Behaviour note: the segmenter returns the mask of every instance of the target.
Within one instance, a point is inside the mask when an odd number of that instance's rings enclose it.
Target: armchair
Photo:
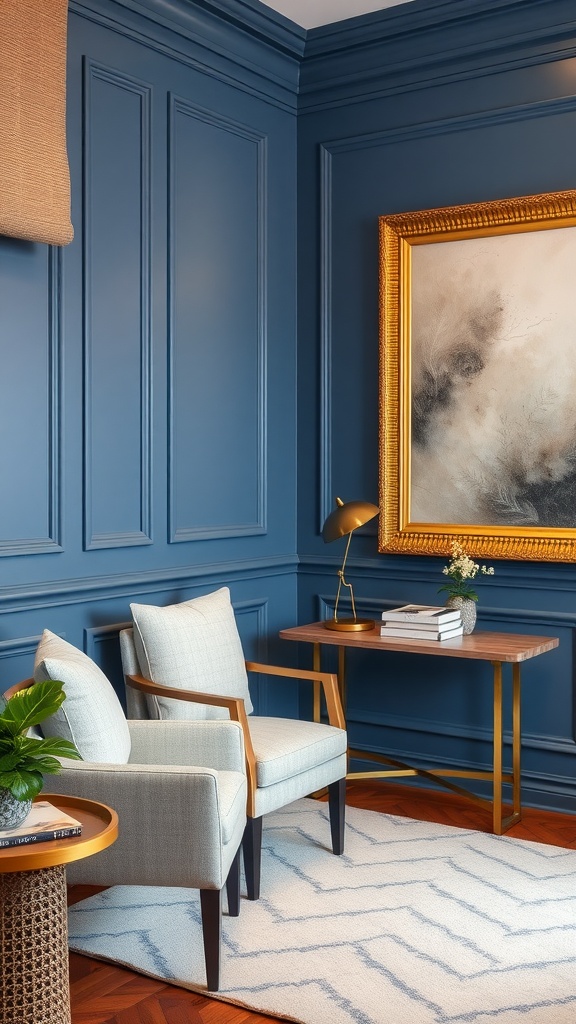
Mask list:
[[[194,723],[127,721],[113,688],[99,668],[88,657],[57,636],[45,630],[36,653],[34,682],[49,678],[62,679],[67,697],[59,711],[42,725],[44,734],[72,737],[85,761],[62,761],[63,771],[51,780],[51,791],[78,795],[106,802],[118,812],[120,827],[117,842],[97,858],[69,865],[69,881],[106,885],[180,886],[199,889],[208,990],[215,991],[219,986],[223,888],[226,884],[229,915],[238,916],[240,903],[240,846],[246,822],[246,791],[245,759],[241,727],[236,722],[216,721]],[[33,684],[31,679],[19,686]]]
[[[127,702],[131,718],[191,721],[209,715],[228,717],[241,725],[244,737],[248,791],[246,827],[242,844],[248,899],[255,900],[260,896],[261,870],[262,822],[263,815],[328,786],[332,853],[342,854],[344,847],[347,740],[343,713],[335,674],[276,667],[244,660],[228,587],[215,592],[177,605],[165,607],[131,604],[134,627],[120,632],[121,653],[127,688]],[[253,715],[246,672],[254,672],[273,677],[307,681],[323,687],[329,724]]]

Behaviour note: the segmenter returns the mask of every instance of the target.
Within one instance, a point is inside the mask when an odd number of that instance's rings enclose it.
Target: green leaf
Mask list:
[[[18,753],[12,752],[0,753],[0,772],[4,772],[9,771],[15,767],[19,762],[20,758]]]
[[[32,799],[42,790],[43,784],[43,778],[42,773],[15,769],[7,773],[0,773],[0,787],[7,788],[19,800]]]
[[[40,724],[43,720],[56,712],[65,699],[62,681],[48,680],[19,691],[10,698],[0,716],[0,723],[13,735],[27,731],[30,727]]]
[[[48,755],[54,757],[59,757],[77,760],[82,760],[81,756],[72,742],[61,738],[53,737],[38,739],[31,737],[26,737],[21,740],[19,748],[22,753],[34,757]]]

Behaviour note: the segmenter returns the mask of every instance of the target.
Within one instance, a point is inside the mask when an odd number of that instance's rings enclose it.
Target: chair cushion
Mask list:
[[[92,762],[123,764],[128,762],[131,746],[130,735],[127,722],[117,695],[109,681],[99,667],[85,654],[49,630],[44,630],[35,655],[34,681],[59,680],[64,684],[66,699],[56,713],[42,723],[42,731],[45,736],[64,738],[73,741],[84,760]]]
[[[266,717],[254,716],[249,719],[250,733],[256,759],[257,777],[257,784],[259,788],[267,787],[308,771],[345,753],[347,746],[347,731],[332,726],[306,721]]]
[[[247,714],[252,711],[243,652],[228,588],[224,587],[215,592],[178,604],[164,607],[136,604],[131,604],[134,627],[134,642],[142,675],[163,685],[244,699]],[[153,717],[184,720],[188,719],[229,718],[227,710],[163,697],[153,697],[150,701],[150,712]]]

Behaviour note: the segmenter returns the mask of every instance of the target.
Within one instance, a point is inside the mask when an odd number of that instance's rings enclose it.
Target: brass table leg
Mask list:
[[[513,663],[512,668],[512,775],[503,776],[503,710],[502,663],[494,661],[494,701],[493,752],[493,834],[501,835],[514,824],[521,820],[521,710],[520,663]],[[503,806],[502,787],[503,781],[512,782],[512,812],[508,817],[503,817]]]
[[[346,647],[338,647],[338,684],[340,696],[345,718],[346,718],[347,684],[346,675]]]
[[[493,832],[498,835],[502,834],[502,769],[503,747],[502,712],[502,663],[494,661],[493,731]]]
[[[319,681],[313,681],[313,718],[314,722],[320,722],[321,718],[321,708],[320,704],[321,690],[321,685]],[[314,642],[313,647],[313,671],[317,672],[321,672],[321,657],[320,644]]]
[[[338,669],[337,674],[339,691],[344,714],[346,714],[346,647],[338,647]],[[321,692],[321,687],[319,682],[315,681],[313,685],[313,720],[318,723],[321,719],[321,708],[320,704]],[[313,643],[313,671],[321,672],[321,645],[318,643]]]
[[[513,676],[513,746],[512,750],[513,762],[513,813],[516,819],[520,821],[521,813],[521,719],[520,663],[514,663],[512,668]]]

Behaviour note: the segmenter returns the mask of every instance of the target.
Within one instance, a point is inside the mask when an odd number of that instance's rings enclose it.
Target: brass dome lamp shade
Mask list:
[[[374,620],[361,619],[357,618],[352,584],[347,582],[344,574],[352,533],[375,517],[379,512],[379,508],[372,503],[360,501],[352,501],[345,503],[337,496],[336,501],[336,507],[327,518],[322,529],[322,538],[328,543],[348,535],[344,557],[341,568],[338,572],[339,581],[334,610],[334,618],[324,621],[325,628],[333,630],[348,631],[360,631],[374,628]],[[338,619],[338,607],[342,585],[347,587],[350,593],[353,617],[349,618]]]

